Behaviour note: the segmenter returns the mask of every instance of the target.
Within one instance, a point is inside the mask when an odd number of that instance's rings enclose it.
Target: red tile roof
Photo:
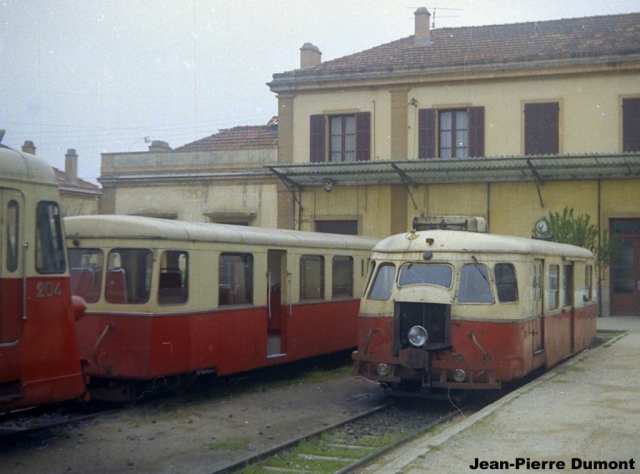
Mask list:
[[[84,189],[89,190],[100,190],[99,186],[84,180],[80,178],[77,178],[77,182],[73,183],[66,181],[66,176],[65,172],[53,167],[57,182],[60,186],[71,187],[75,187]]]
[[[385,75],[428,73],[453,68],[472,68],[491,69],[497,66],[513,65],[520,68],[526,68],[528,63],[539,61],[572,60],[592,61],[597,58],[622,58],[640,54],[640,13],[500,25],[434,29],[430,33],[431,44],[427,46],[414,46],[414,36],[405,38],[364,51],[306,68],[274,75],[272,87],[305,80],[344,80],[347,75],[364,75],[374,72],[379,78]]]
[[[218,133],[182,146],[175,149],[176,152],[187,151],[218,150],[234,150],[277,147],[278,125],[277,117],[273,117],[266,125],[260,126],[239,126],[227,129],[222,129]]]

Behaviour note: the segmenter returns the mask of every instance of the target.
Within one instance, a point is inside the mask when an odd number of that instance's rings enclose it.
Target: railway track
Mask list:
[[[112,413],[118,411],[113,409],[106,409],[98,410],[87,413],[86,411],[59,413],[54,410],[49,410],[37,408],[1,416],[0,418],[0,443],[10,443],[17,440],[22,440],[27,438],[50,430],[54,430],[75,424],[91,421],[106,414]]]
[[[460,413],[460,409],[444,401],[436,402],[425,410],[424,401],[416,402],[405,401],[401,403],[391,403],[380,406],[339,423],[305,435],[265,451],[234,462],[216,470],[212,474],[228,474],[242,472],[246,474],[261,473],[348,473],[368,463],[392,449],[430,430]]]

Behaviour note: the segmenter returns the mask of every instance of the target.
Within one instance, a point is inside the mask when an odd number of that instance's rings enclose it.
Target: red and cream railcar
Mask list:
[[[81,397],[85,391],[84,381],[77,349],[74,318],[74,309],[79,316],[84,306],[81,301],[72,304],[62,224],[58,203],[59,198],[58,187],[51,165],[32,155],[0,146],[0,412],[8,411]]]
[[[381,383],[399,393],[428,393],[434,389],[499,389],[503,383],[518,379],[538,368],[550,368],[569,356],[587,347],[596,333],[596,304],[594,288],[594,260],[590,251],[573,246],[537,240],[456,230],[424,230],[395,235],[380,241],[373,250],[371,277],[362,300],[360,309],[358,350],[354,354],[355,374]]]
[[[90,376],[92,397],[106,399],[128,398],[134,385],[122,381],[154,381],[163,383],[173,376],[206,372],[224,375],[334,352],[356,347],[358,307],[366,279],[368,259],[377,240],[363,237],[214,224],[203,224],[125,216],[85,216],[66,219],[73,292],[86,299],[87,311],[77,324],[80,352]]]

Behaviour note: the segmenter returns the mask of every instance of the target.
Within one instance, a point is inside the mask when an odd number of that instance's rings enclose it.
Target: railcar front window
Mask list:
[[[475,264],[465,264],[462,268],[460,275],[460,280],[458,296],[458,303],[494,303],[489,276],[489,271],[485,265]]]
[[[349,256],[334,256],[332,263],[332,298],[338,298],[353,297],[353,283],[354,265],[353,258]]]
[[[593,271],[591,265],[585,265],[585,295],[586,301],[592,301],[593,297]]]
[[[500,302],[514,302],[518,300],[518,290],[515,269],[512,264],[496,264],[494,270],[495,279],[498,298]]]
[[[219,306],[253,304],[253,255],[241,253],[221,253],[219,261]]]
[[[317,255],[303,255],[300,259],[300,300],[307,300],[324,299],[324,257]]]
[[[39,273],[64,273],[66,269],[66,265],[64,247],[64,242],[59,209],[57,203],[43,201],[38,203],[36,210],[36,225],[37,229],[36,238],[36,268]]]
[[[449,265],[435,264],[422,264],[406,263],[400,269],[398,284],[400,287],[419,284],[424,284],[440,286],[446,288],[450,288],[452,283],[453,268]]]
[[[148,302],[150,294],[152,269],[153,265],[153,253],[150,249],[130,248],[118,248],[110,251],[108,258],[108,266],[106,278],[105,298],[107,302],[119,304],[142,304]]]
[[[565,265],[563,275],[563,287],[564,299],[563,306],[571,306],[573,303],[573,265]]]
[[[169,250],[164,252],[161,257],[161,263],[158,287],[158,304],[181,304],[186,302],[188,298],[188,253],[184,251]]]
[[[395,266],[392,264],[383,264],[378,267],[377,272],[369,293],[369,299],[374,300],[380,300],[384,301],[388,300],[391,296],[395,274]]]
[[[87,303],[96,303],[100,298],[103,278],[104,254],[102,250],[97,248],[70,248],[68,251],[70,270],[70,278],[71,294],[83,297]]]

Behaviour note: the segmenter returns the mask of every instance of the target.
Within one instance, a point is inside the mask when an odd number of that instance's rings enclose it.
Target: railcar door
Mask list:
[[[24,251],[22,244],[24,237],[24,228],[22,224],[24,210],[22,193],[14,189],[0,188],[1,223],[0,228],[0,266],[0,344],[14,342],[19,339],[22,331],[22,319],[25,302],[23,296],[23,261]]]
[[[289,283],[287,279],[287,255],[286,251],[269,249],[267,257],[268,262],[267,281],[268,294],[267,329],[267,357],[276,357],[286,355],[287,331],[287,309],[283,302],[284,295],[289,287]]]
[[[19,354],[20,347],[18,342],[22,334],[23,323],[22,319],[25,308],[26,300],[23,296],[24,270],[23,250],[24,231],[23,218],[24,210],[22,193],[14,189],[0,188],[0,402],[6,402],[22,398],[22,373]]]
[[[543,278],[544,272],[544,260],[540,259],[534,259],[533,295],[534,313],[532,341],[532,346],[533,354],[538,354],[544,350],[544,303],[543,299],[544,291],[543,292],[544,284]]]

